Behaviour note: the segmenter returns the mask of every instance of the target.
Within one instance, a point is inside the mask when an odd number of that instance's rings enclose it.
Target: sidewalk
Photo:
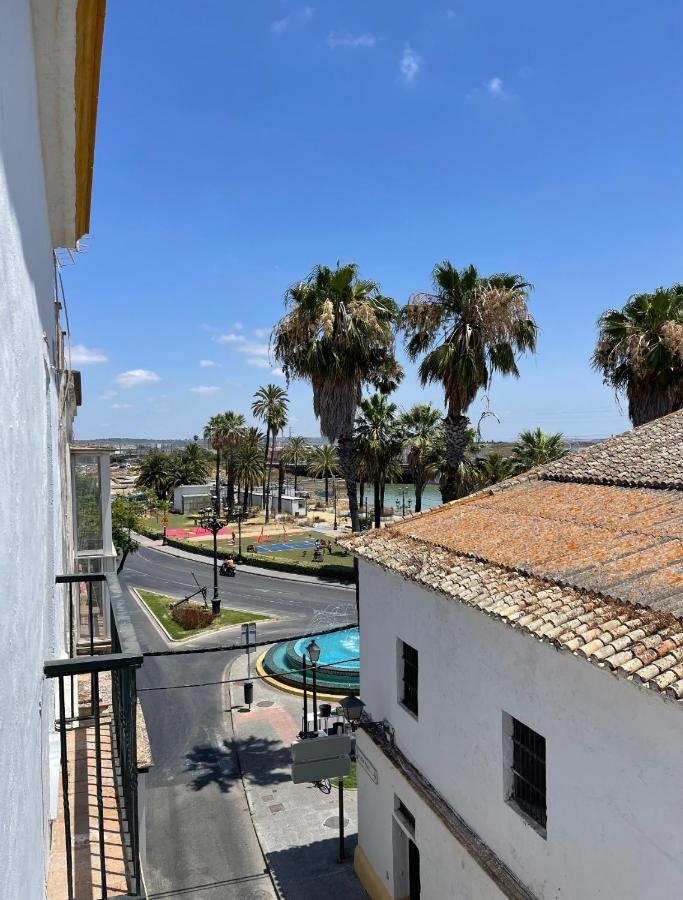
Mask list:
[[[353,590],[355,586],[351,583],[340,581],[330,578],[297,574],[268,569],[250,565],[240,566],[239,571],[248,574],[290,581],[323,584]],[[164,546],[161,540],[153,540],[141,534],[133,533],[134,539],[138,541],[141,546],[157,550],[163,553],[193,562],[213,566],[213,559],[207,556],[186,551],[170,546]]]
[[[281,897],[290,900],[307,897],[324,897],[330,900],[367,900],[367,895],[353,873],[353,855],[357,842],[356,791],[351,789],[344,792],[345,845],[346,861],[338,863],[338,792],[335,785],[329,795],[322,794],[314,785],[292,784],[290,776],[290,746],[300,727],[302,708],[301,698],[278,690],[256,678],[254,682],[254,701],[251,712],[243,704],[242,684],[230,684],[231,711],[236,747],[244,784],[255,828],[266,859]],[[230,678],[246,678],[247,664],[245,655],[236,660],[230,671]],[[252,655],[252,671],[254,675],[254,659]]]

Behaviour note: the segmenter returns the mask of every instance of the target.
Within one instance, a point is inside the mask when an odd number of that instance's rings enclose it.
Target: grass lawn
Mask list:
[[[177,602],[177,598],[173,598],[153,592],[141,589],[136,589],[138,594],[155,617],[172,638],[181,639],[216,630],[223,627],[249,622],[268,619],[270,617],[238,610],[234,610],[222,608],[220,614],[209,626],[204,628],[186,629],[172,619],[169,613],[169,605]]]
[[[351,771],[349,775],[344,777],[344,789],[354,790],[357,789],[357,765],[354,760],[351,764]],[[331,779],[331,785],[338,786],[339,782],[338,778]]]

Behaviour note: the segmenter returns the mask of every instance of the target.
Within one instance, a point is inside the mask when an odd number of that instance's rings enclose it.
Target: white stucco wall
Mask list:
[[[683,875],[683,710],[646,690],[642,691],[569,654],[563,654],[468,607],[361,562],[361,694],[373,719],[387,718],[395,728],[396,745],[432,783],[451,806],[539,898],[622,898],[679,896]],[[547,840],[542,837],[504,800],[503,721],[504,710],[545,736],[547,757]],[[359,840],[378,875],[391,874],[390,836],[395,781],[403,782],[381,754],[373,753],[380,784],[375,785],[361,773],[359,796]],[[485,896],[470,866],[461,867],[457,848],[442,851],[434,863],[441,883],[453,885],[449,894],[430,891],[423,876],[424,898]],[[412,644],[419,652],[419,717],[417,721],[398,703],[397,638]],[[434,846],[446,847],[434,816],[416,802],[416,838],[422,856],[434,856]]]
[[[52,249],[49,229],[39,131],[31,15],[29,0],[4,0],[0,30],[0,398],[4,438],[0,464],[0,495],[3,499],[0,533],[0,653],[5,681],[0,699],[0,864],[3,900],[43,897],[49,833],[48,814],[55,785],[49,771],[48,739],[54,717],[51,688],[42,678],[43,660],[61,652],[63,611],[54,583],[55,572],[62,569],[62,514],[60,496],[57,428],[59,411],[51,363],[54,333]]]

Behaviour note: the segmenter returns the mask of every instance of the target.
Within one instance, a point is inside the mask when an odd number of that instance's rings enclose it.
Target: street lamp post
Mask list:
[[[219,519],[215,512],[213,512],[199,517],[199,523],[201,527],[211,531],[213,538],[213,587],[212,612],[214,616],[220,615],[220,602],[218,588],[218,568],[217,545],[217,533],[224,527],[225,523]]]
[[[312,665],[312,696],[314,711],[314,731],[317,735],[318,729],[317,687],[316,673],[317,665],[320,655],[320,648],[313,638],[306,648]]]
[[[302,737],[306,737],[308,730],[308,705],[307,682],[307,670],[306,655],[304,651],[302,659],[303,666],[302,669],[303,691],[303,727],[300,736]]]

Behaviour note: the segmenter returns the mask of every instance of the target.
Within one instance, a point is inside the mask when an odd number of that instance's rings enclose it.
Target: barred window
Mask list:
[[[418,651],[406,643],[402,641],[403,679],[403,683],[402,702],[405,707],[417,716],[418,712]]]
[[[512,741],[513,749],[512,772],[512,798],[522,811],[542,827],[545,828],[547,819],[546,812],[546,742],[544,738],[518,720],[512,718]]]

